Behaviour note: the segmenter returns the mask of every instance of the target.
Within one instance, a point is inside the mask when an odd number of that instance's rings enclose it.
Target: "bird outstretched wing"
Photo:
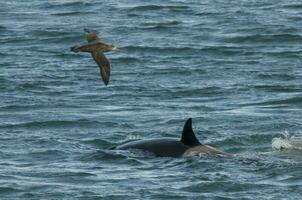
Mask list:
[[[110,73],[110,64],[108,60],[102,52],[93,52],[91,53],[93,58],[98,65],[100,69],[100,73],[102,78],[105,85],[108,85],[109,81]]]

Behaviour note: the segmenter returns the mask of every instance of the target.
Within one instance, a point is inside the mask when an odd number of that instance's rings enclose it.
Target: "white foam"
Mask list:
[[[286,132],[279,137],[277,137],[272,139],[272,149],[277,150],[302,150],[302,137],[299,137],[291,136]]]
[[[125,138],[126,141],[131,140],[136,140],[143,139],[139,136],[141,135],[130,134],[126,136],[128,137]]]

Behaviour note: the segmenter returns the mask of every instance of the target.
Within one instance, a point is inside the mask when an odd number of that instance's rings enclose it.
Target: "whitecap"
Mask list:
[[[294,136],[289,136],[291,135],[287,133],[289,132],[285,132],[285,133],[280,136],[281,137],[276,137],[272,139],[272,149],[280,151],[283,150],[297,150],[302,151],[302,137]]]

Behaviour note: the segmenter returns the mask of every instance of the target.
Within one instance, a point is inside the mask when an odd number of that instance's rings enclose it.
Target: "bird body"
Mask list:
[[[95,30],[91,29],[86,29],[85,27],[84,31],[87,32],[86,38],[88,42],[87,44],[79,45],[78,45],[71,47],[71,51],[76,52],[74,53],[83,52],[87,52],[91,53],[92,56],[95,61],[99,67],[100,69],[100,73],[105,85],[109,84],[110,70],[110,63],[106,57],[105,58],[104,52],[114,51],[118,51],[119,49],[113,45],[106,44],[100,41],[99,34],[100,33]]]

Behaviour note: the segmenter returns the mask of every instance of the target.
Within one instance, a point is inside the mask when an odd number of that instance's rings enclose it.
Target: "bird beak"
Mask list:
[[[90,31],[88,28],[84,28],[84,31],[87,33],[91,32]]]

